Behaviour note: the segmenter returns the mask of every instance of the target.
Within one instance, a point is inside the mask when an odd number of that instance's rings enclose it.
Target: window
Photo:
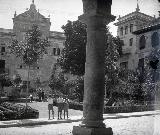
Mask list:
[[[1,47],[1,52],[5,52],[5,47]]]
[[[129,45],[132,46],[133,44],[133,38],[130,38],[129,41]]]
[[[125,34],[128,34],[128,26],[125,26]]]
[[[140,58],[142,59],[139,59],[138,67],[142,69],[144,69],[144,58]]]
[[[5,51],[5,47],[1,47],[1,55],[4,55]]]
[[[36,68],[39,69],[39,67]]]
[[[120,35],[123,36],[123,27],[121,27],[120,30]]]
[[[5,60],[0,60],[0,69],[4,69],[5,67]]]
[[[20,69],[22,69],[22,65],[20,65]]]
[[[60,55],[60,48],[53,48],[53,55],[58,56],[56,55]]]
[[[57,55],[60,55],[60,50],[61,49],[57,48]]]
[[[140,50],[145,48],[146,42],[145,36],[143,34],[140,38],[139,43],[139,48]]]
[[[56,48],[53,48],[53,55],[56,55]]]
[[[128,69],[128,62],[122,62],[121,64],[120,62],[120,67],[123,69]]]
[[[130,24],[130,31],[132,34],[133,30],[133,24]]]
[[[152,47],[155,47],[159,45],[159,37],[157,32],[154,32],[151,37],[151,41]]]

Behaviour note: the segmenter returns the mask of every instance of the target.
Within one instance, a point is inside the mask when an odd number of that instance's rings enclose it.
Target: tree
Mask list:
[[[64,26],[62,26],[63,31],[64,30],[66,38],[64,46],[64,48],[60,57],[58,60],[58,62],[63,70],[65,71],[63,72],[68,72],[72,74],[78,75],[82,76],[83,74],[84,76],[85,68],[84,64],[85,66],[86,46],[87,36],[86,29],[86,25],[82,23],[79,21],[72,21],[74,22],[68,21],[68,23]]]
[[[5,85],[7,87],[12,86],[12,83],[10,78],[9,78],[8,74],[7,74],[3,72],[1,72],[0,75],[0,97],[1,97],[4,90]]]
[[[79,21],[72,21],[74,22],[68,21],[68,23],[64,26],[62,27],[65,33],[66,38],[65,42],[65,46],[59,59],[58,58],[58,62],[61,67],[64,71],[75,75],[83,76],[85,72],[85,66],[86,48],[87,36],[86,29],[86,25],[82,23]],[[117,37],[113,37],[109,32],[108,27],[106,27],[106,32],[105,51],[105,73],[111,81],[110,86],[114,87],[114,84],[116,84],[115,76],[118,80],[118,67],[117,62],[119,58],[122,53],[122,48],[123,42]],[[113,81],[115,81],[114,83],[113,85]],[[78,94],[82,93],[83,91]],[[79,89],[76,90],[79,91]],[[78,83],[77,86],[78,88]]]
[[[154,49],[154,47],[148,57],[146,57],[145,62],[145,69],[144,67],[145,74],[144,72],[145,76],[145,79],[143,85],[142,84],[143,93],[145,100],[150,101],[148,102],[154,101],[156,96],[159,92],[159,86],[160,86],[158,82],[159,80],[159,71],[160,67],[159,63],[160,53],[160,49]]]
[[[52,90],[52,94],[57,92],[57,90],[64,94],[65,94],[64,89],[65,82],[64,75],[64,74],[61,69],[57,68],[60,66],[57,64],[55,64],[52,70],[52,73],[49,80],[49,86]]]
[[[21,58],[25,65],[26,64],[28,67],[28,75],[27,88],[27,92],[28,94],[29,82],[29,73],[30,67],[35,65],[36,64],[37,64],[39,59],[42,58],[43,54],[47,53],[47,46],[48,48],[50,44],[46,37],[46,39],[42,39],[42,34],[39,29],[37,25],[33,25],[31,29],[26,32],[25,39],[23,41],[13,40],[12,39],[12,43],[9,47],[12,53],[17,57]]]

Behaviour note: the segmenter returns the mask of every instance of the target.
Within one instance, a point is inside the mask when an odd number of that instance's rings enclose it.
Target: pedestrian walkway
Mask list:
[[[31,119],[14,120],[6,121],[0,121],[0,128],[16,127],[25,126],[43,125],[52,124],[69,123],[82,121],[82,116],[72,116],[68,119],[64,119],[58,120],[57,118],[49,120],[48,119],[48,118]],[[104,114],[103,116],[104,120],[107,119],[119,119],[123,118],[138,117],[147,116],[156,115],[160,115],[160,110],[156,110],[156,111],[137,112],[129,113],[124,113],[108,114]]]

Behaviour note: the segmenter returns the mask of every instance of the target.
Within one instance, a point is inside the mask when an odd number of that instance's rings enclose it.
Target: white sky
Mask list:
[[[68,19],[72,21],[77,20],[79,15],[83,14],[83,9],[82,0],[35,0],[35,4],[40,13],[47,17],[50,15],[51,21],[51,31],[60,31],[62,32],[61,26],[66,24]],[[32,0],[0,0],[0,28],[12,29],[13,28],[13,24],[12,20],[15,10],[18,14],[22,13],[27,10],[25,8],[29,8],[31,3],[32,3]],[[123,16],[129,13],[134,12],[137,4],[137,0],[112,0],[112,14],[118,17],[119,15]],[[160,5],[157,0],[139,0],[139,3],[140,11],[151,16],[156,15],[157,18],[158,16],[158,10],[160,10]],[[116,27],[111,22],[110,27],[111,27],[110,31],[111,31],[113,35],[116,35]]]

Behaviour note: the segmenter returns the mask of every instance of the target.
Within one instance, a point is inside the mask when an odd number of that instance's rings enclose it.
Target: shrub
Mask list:
[[[4,117],[8,116],[7,113],[11,114],[11,112],[12,112],[16,113],[14,115],[16,116],[9,118],[12,119],[24,119],[28,118],[26,119],[33,118],[37,118],[39,117],[39,113],[38,111],[34,109],[29,106],[26,107],[26,106],[20,104],[16,104],[7,102],[4,102],[0,105],[8,111],[5,111],[4,115],[6,116]]]
[[[157,105],[151,104],[153,105],[140,105],[126,106],[106,106],[104,109],[104,113],[122,113],[135,112],[150,111],[155,110],[153,109],[157,108],[158,105]]]
[[[83,104],[82,104],[78,102],[70,101],[69,104],[69,108],[72,109],[79,110],[83,110]]]

